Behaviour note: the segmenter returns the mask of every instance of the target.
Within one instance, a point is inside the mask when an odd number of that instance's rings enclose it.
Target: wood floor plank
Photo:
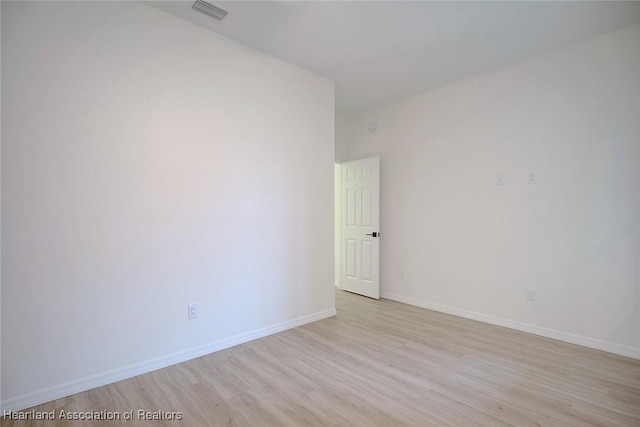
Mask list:
[[[108,411],[123,414],[132,410],[181,412],[182,421],[154,420],[97,422],[16,420],[2,419],[2,427],[27,426],[177,426],[450,426],[640,426],[640,361],[512,330],[385,300],[376,301],[345,292],[336,291],[337,316],[257,340],[190,361],[32,408],[36,411]]]

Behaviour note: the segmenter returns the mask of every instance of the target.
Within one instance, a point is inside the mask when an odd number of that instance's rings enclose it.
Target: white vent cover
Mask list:
[[[227,16],[228,12],[209,3],[201,0],[196,0],[191,9],[193,9],[209,16],[219,21],[221,21]]]

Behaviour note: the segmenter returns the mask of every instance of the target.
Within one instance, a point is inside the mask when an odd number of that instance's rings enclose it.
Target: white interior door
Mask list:
[[[379,270],[380,254],[380,161],[379,156],[341,164],[342,180],[341,187],[342,205],[342,289],[379,300],[380,294]]]

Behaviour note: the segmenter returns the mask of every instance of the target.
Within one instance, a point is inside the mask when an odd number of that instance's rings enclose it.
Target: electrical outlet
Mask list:
[[[399,275],[400,279],[404,279],[405,277],[405,275],[404,270],[400,270]]]
[[[188,307],[188,319],[193,319],[198,318],[199,314],[198,305],[196,304],[189,304]]]
[[[499,186],[503,186],[505,182],[505,178],[504,175],[500,174],[499,173],[496,177],[496,185]]]
[[[528,176],[528,183],[531,184],[536,184],[537,182],[537,178],[535,174],[534,173],[530,173]]]
[[[526,299],[529,301],[536,301],[536,290],[532,288],[528,288],[526,294]]]

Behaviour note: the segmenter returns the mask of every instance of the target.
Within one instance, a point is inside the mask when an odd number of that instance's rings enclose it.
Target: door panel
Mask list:
[[[346,275],[348,278],[355,279],[357,278],[356,273],[356,241],[352,239],[347,239],[346,243],[347,247],[345,253],[347,257],[343,265],[346,265]]]
[[[380,294],[379,272],[380,240],[379,236],[380,226],[380,161],[378,156],[342,164],[342,246],[343,250],[342,263],[342,289],[377,299]]]
[[[362,241],[362,264],[361,277],[363,281],[371,283],[373,279],[372,268],[373,268],[372,261],[373,250],[372,247],[372,243],[368,241]]]

